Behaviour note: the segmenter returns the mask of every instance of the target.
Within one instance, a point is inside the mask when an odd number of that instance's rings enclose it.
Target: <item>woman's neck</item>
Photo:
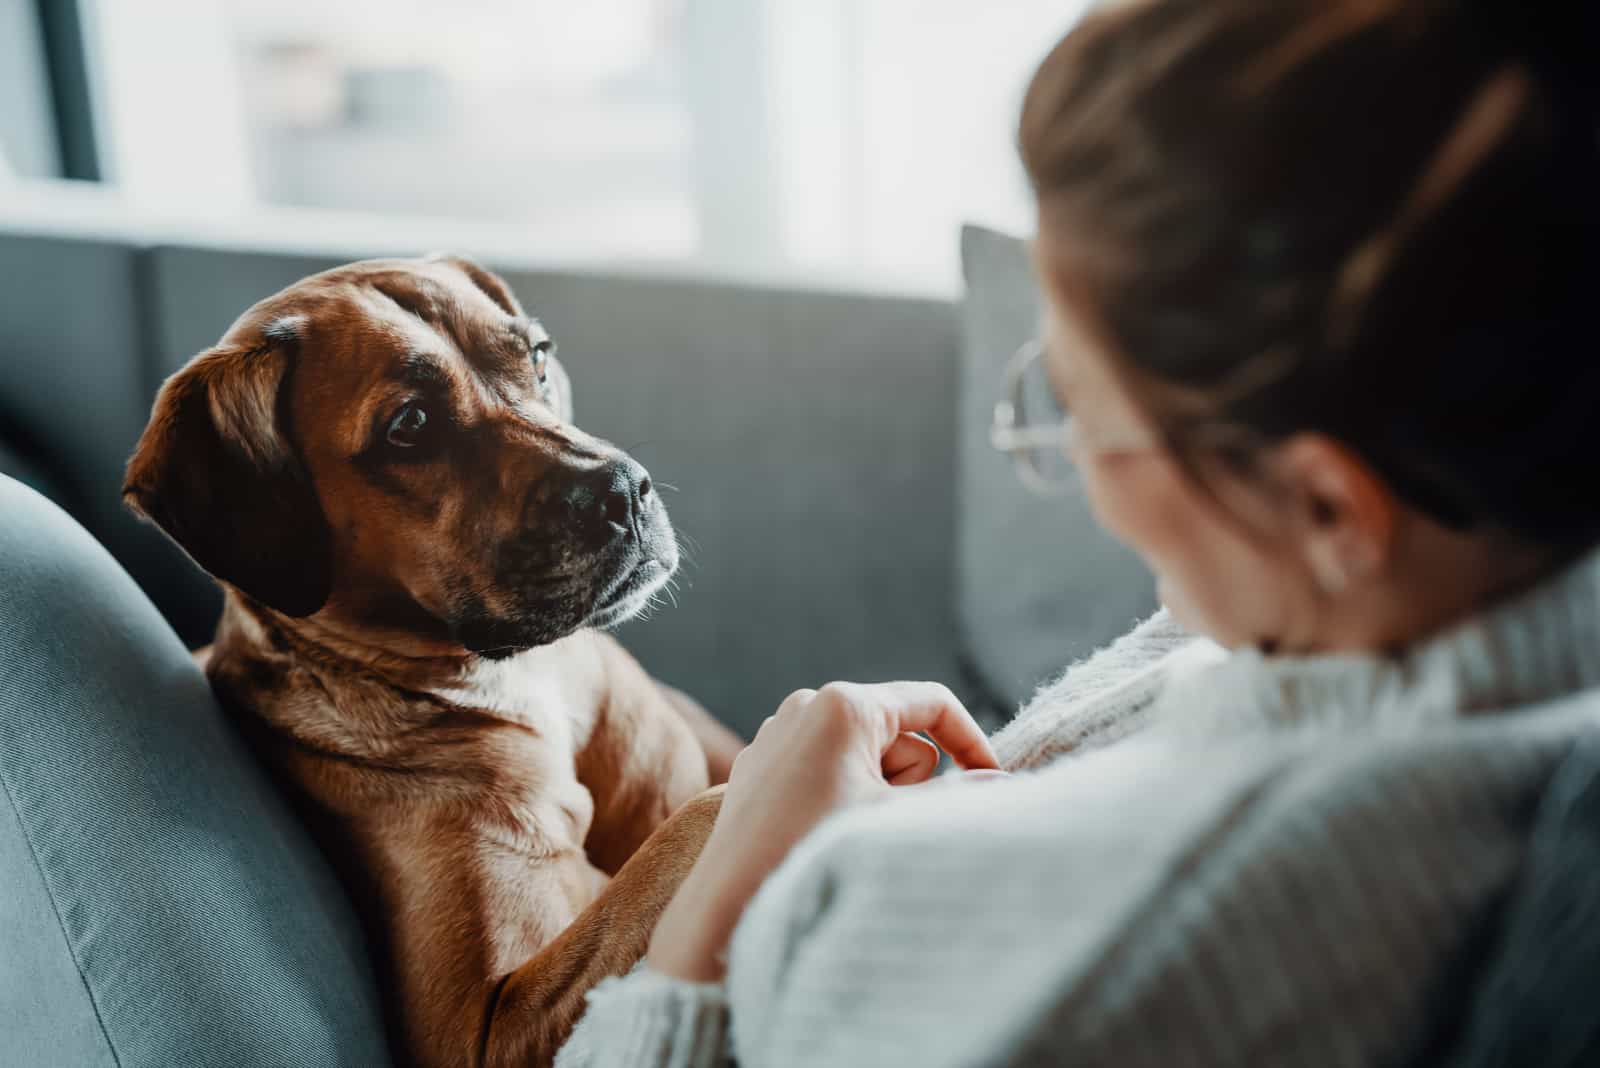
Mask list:
[[[1344,593],[1325,617],[1325,631],[1308,651],[1323,652],[1399,651],[1409,648],[1520,593],[1561,569],[1575,556],[1497,535],[1464,534],[1431,525],[1414,531],[1400,543],[1384,572]]]

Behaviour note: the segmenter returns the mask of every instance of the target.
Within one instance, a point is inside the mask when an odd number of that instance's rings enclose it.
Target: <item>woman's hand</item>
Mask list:
[[[835,809],[885,796],[894,788],[924,782],[933,775],[941,748],[966,769],[995,769],[996,760],[981,729],[950,691],[939,684],[902,682],[873,685],[833,683],[819,691],[797,690],[761,727],[752,743],[735,760],[717,824],[702,854],[657,925],[648,958],[652,969],[698,982],[721,978],[725,946],[747,902],[795,843]],[[937,747],[914,732],[925,732]]]

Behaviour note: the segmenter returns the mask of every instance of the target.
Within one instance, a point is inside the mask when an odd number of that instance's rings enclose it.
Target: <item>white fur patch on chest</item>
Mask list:
[[[432,688],[436,695],[452,703],[484,711],[530,728],[559,751],[573,754],[585,743],[592,728],[599,699],[581,675],[563,669],[557,659],[564,651],[560,642],[501,660],[480,660],[464,676],[450,685]]]

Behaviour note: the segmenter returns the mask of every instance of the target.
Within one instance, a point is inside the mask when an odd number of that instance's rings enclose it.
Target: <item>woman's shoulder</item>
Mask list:
[[[1280,736],[1290,758],[1257,806],[1256,824],[1282,842],[1308,826],[1348,825],[1352,842],[1363,820],[1382,819],[1384,834],[1365,833],[1364,837],[1403,840],[1425,835],[1443,839],[1459,836],[1465,843],[1480,835],[1483,823],[1509,829],[1524,824],[1531,800],[1541,794],[1557,767],[1581,739],[1600,731],[1600,691],[1591,691],[1553,701],[1485,715],[1329,732],[1321,727]],[[1262,849],[1274,848],[1280,841],[1262,841]]]

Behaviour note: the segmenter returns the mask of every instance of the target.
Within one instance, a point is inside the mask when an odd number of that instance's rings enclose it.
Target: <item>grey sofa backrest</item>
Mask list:
[[[20,477],[46,491],[73,514],[155,598],[185,637],[206,633],[214,623],[217,598],[213,587],[155,530],[136,521],[121,504],[120,493],[124,464],[145,424],[156,378],[147,358],[142,252],[121,243],[28,235],[0,234],[0,428],[0,472]]]

